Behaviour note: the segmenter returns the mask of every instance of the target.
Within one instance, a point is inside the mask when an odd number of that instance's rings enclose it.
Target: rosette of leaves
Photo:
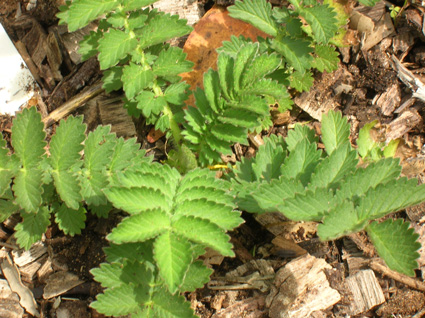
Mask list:
[[[93,31],[81,41],[79,50],[84,60],[97,55],[103,75],[103,88],[108,92],[123,89],[126,97],[125,106],[131,115],[138,116],[142,113],[150,124],[155,124],[157,129],[166,131],[174,125],[173,113],[180,109],[188,95],[188,85],[182,82],[179,74],[190,71],[193,63],[185,60],[186,55],[179,47],[172,47],[164,43],[170,39],[188,34],[193,29],[186,24],[186,20],[181,19],[176,15],[166,14],[147,8],[157,0],[74,0],[66,6],[61,8],[62,12],[57,15],[60,19],[60,24],[66,23],[70,31],[74,31],[85,26],[96,19],[101,18],[97,31]]]
[[[338,113],[331,111],[322,118],[322,142],[325,147],[325,151],[318,149],[315,133],[307,127],[298,125],[288,133],[287,139],[271,137],[259,150],[255,158],[245,159],[237,164],[232,181],[234,193],[240,208],[253,213],[280,212],[289,219],[297,221],[319,221],[318,236],[323,240],[330,240],[363,230],[367,232],[377,251],[391,269],[413,276],[420,245],[416,240],[418,236],[409,227],[409,223],[399,220],[388,219],[382,222],[378,219],[405,208],[425,201],[425,185],[419,185],[417,180],[400,177],[401,169],[398,159],[390,158],[381,159],[371,163],[365,167],[359,167],[358,152],[352,148],[349,140],[350,128],[347,120]]]
[[[106,289],[91,306],[101,313],[116,316],[129,314],[146,317],[192,317],[193,313],[189,305],[179,293],[201,287],[207,282],[212,271],[206,268],[201,261],[195,259],[205,252],[205,247],[211,248],[226,256],[234,256],[227,232],[242,224],[240,213],[234,210],[233,197],[227,193],[227,183],[218,179],[207,169],[195,169],[182,176],[176,169],[154,163],[143,167],[137,171],[128,171],[115,174],[114,185],[105,191],[107,197],[115,207],[129,213],[106,238],[113,244],[106,249],[107,263],[101,264],[100,268],[92,270],[95,280],[99,281]]]
[[[339,60],[335,47],[330,44],[342,45],[343,30],[348,18],[340,5],[331,1],[320,2],[315,0],[302,1],[296,0],[289,0],[292,8],[280,7],[272,8],[271,4],[264,0],[245,0],[244,2],[236,1],[234,6],[230,6],[228,10],[231,16],[251,24],[270,36],[262,40],[269,50],[276,52],[282,57],[283,63],[274,73],[273,77],[284,84],[293,88],[300,92],[309,90],[313,83],[313,76],[312,69],[316,69],[321,72],[325,71],[330,72],[337,69]]]
[[[47,156],[44,128],[40,115],[34,107],[30,109],[24,109],[13,121],[11,141],[14,152],[11,156],[5,146],[5,141],[0,137],[0,221],[4,220],[14,213],[18,211],[24,220],[15,227],[15,235],[20,246],[29,249],[33,243],[41,239],[50,223],[50,214],[54,215],[60,229],[66,234],[72,235],[80,234],[85,225],[86,213],[88,209],[100,217],[107,217],[111,207],[102,191],[112,183],[112,178],[118,171],[133,170],[151,160],[144,157],[145,152],[140,150],[134,139],[124,140],[110,133],[110,127],[100,126],[86,137],[86,125],[82,123],[82,117],[71,117],[61,121],[49,144],[49,156]],[[84,150],[84,159],[80,154]]]
[[[267,76],[273,72],[281,65],[281,58],[275,53],[269,54],[262,49],[259,43],[254,43],[247,41],[241,41],[239,45],[234,45],[233,49],[223,50],[219,55],[217,63],[217,71],[210,69],[203,77],[204,90],[198,88],[195,92],[196,107],[188,107],[185,111],[185,120],[183,134],[189,148],[199,155],[199,161],[202,166],[221,161],[221,154],[227,155],[231,153],[231,146],[235,143],[247,144],[247,137],[248,131],[270,127],[270,104],[278,103],[281,110],[291,108],[292,102],[285,86]],[[233,38],[233,41],[238,41],[238,38]]]

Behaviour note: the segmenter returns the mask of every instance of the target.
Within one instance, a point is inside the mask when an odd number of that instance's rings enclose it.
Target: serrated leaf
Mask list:
[[[219,102],[220,98],[220,88],[219,77],[217,72],[211,69],[209,69],[204,75],[203,79],[204,89],[206,99],[208,102],[209,106],[213,112],[218,113],[220,110],[220,106]]]
[[[180,286],[180,290],[183,290],[189,292],[195,291],[196,289],[201,288],[208,282],[210,277],[213,272],[213,270],[205,266],[202,261],[196,261],[191,263],[184,279],[184,283]]]
[[[133,37],[128,33],[122,32],[124,31],[114,29],[110,29],[108,33],[104,33],[103,37],[99,41],[99,47],[98,49],[100,53],[98,57],[101,69],[104,70],[116,65],[120,60],[127,56],[130,52],[136,48],[137,44],[137,39]]]
[[[250,94],[264,96],[269,96],[275,99],[275,100],[279,105],[282,109],[290,109],[293,103],[290,95],[287,90],[287,88],[276,81],[269,79],[259,79],[253,83],[249,86],[244,88],[241,93],[244,94]]]
[[[189,241],[183,237],[181,237],[170,232],[165,232],[157,237],[154,243],[154,256],[161,276],[165,282],[171,294],[175,294],[178,290],[180,285],[182,284],[187,271],[192,260],[192,256],[191,245]]]
[[[331,110],[326,114],[322,116],[322,129],[322,140],[325,146],[326,151],[329,155],[336,149],[345,143],[349,143],[350,127],[348,123],[347,118],[343,117],[340,112],[336,112]]]
[[[189,216],[183,216],[173,222],[172,227],[175,233],[183,236],[187,238],[192,241],[209,246],[219,252],[224,256],[234,256],[234,252],[232,250],[232,246],[229,242],[229,237],[225,234],[223,230],[216,225],[206,220]]]
[[[415,270],[418,266],[417,260],[420,256],[417,251],[421,248],[421,244],[417,240],[419,235],[414,232],[413,228],[409,228],[410,224],[409,222],[405,222],[401,219],[395,220],[389,219],[381,223],[373,222],[366,228],[368,234],[378,253],[385,261],[389,268],[398,272],[412,277],[415,276]]]
[[[22,208],[28,212],[37,212],[42,202],[42,195],[43,191],[42,186],[43,171],[36,169],[21,169],[17,174],[14,180],[13,190],[16,197],[16,203],[20,205]]]
[[[185,301],[185,297],[178,295],[172,295],[168,292],[162,288],[156,291],[153,295],[152,301],[153,303],[153,314],[145,316],[148,317],[173,318],[197,318],[190,307],[190,303]]]
[[[52,136],[50,143],[50,161],[53,169],[57,171],[70,169],[69,168],[78,162],[81,156],[79,153],[83,148],[82,142],[85,140],[85,134],[86,126],[83,122],[83,117],[72,117],[72,116],[65,120],[62,120],[56,130],[56,134]]]
[[[233,90],[234,80],[233,76],[234,62],[234,58],[226,54],[219,54],[217,61],[217,66],[219,78],[220,86],[224,96],[228,100],[233,99]],[[237,51],[234,55],[236,56]]]
[[[282,213],[288,218],[295,221],[320,221],[323,217],[332,207],[333,192],[325,188],[318,188],[313,191],[309,190],[305,191],[302,193],[296,193],[294,197],[285,199],[277,206],[277,210]]]
[[[367,225],[367,221],[361,220],[358,215],[354,207],[353,202],[345,201],[333,208],[330,213],[325,216],[321,224],[319,224],[317,233],[321,240],[331,240],[336,239],[343,236],[360,231]]]
[[[112,204],[109,203],[109,202],[105,205],[98,205],[100,206],[90,205],[88,206],[88,210],[99,218],[108,218],[109,214],[109,213],[113,208]]]
[[[125,140],[123,138],[119,138],[116,143],[111,161],[109,167],[109,171],[114,172],[124,170],[133,164],[133,159],[139,155],[144,155],[145,152],[142,150],[140,150],[140,145],[135,142],[137,142],[136,138],[132,138]]]
[[[153,210],[145,211],[141,213],[125,218],[122,222],[118,224],[107,237],[107,239],[117,244],[132,242],[145,241],[159,235],[170,228],[170,219],[166,212],[159,209],[155,209]]]
[[[170,14],[157,14],[151,19],[150,19],[148,24],[142,28],[137,31],[142,37],[140,38],[139,45],[141,49],[152,46],[156,44],[162,43],[168,40],[176,37],[180,37],[185,35],[192,31],[192,28],[186,24],[187,20],[181,19],[176,15],[171,16]]]
[[[105,288],[111,288],[118,287],[123,284],[122,273],[123,275],[123,266],[118,263],[113,263],[111,264],[107,263],[103,263],[97,268],[90,269],[90,273],[94,276],[94,280],[98,282]]]
[[[55,220],[61,230],[67,235],[73,236],[77,234],[81,234],[81,230],[85,228],[86,211],[82,206],[78,210],[70,209],[66,205],[62,204],[61,206],[55,214]]]
[[[50,213],[47,207],[43,207],[36,213],[23,213],[23,221],[15,226],[15,236],[17,240],[18,245],[23,248],[27,250],[37,241],[41,240],[42,236],[46,231],[50,223]]]
[[[131,63],[123,68],[123,76],[122,74],[123,88],[127,98],[130,99],[134,98],[137,94],[152,83],[155,77],[153,72],[149,69],[145,69],[139,65],[134,63]]]
[[[262,31],[272,36],[276,36],[278,31],[278,27],[276,23],[272,17],[272,10],[271,5],[267,2],[263,0],[245,0],[244,2],[236,1],[234,6],[227,7],[231,17],[238,19],[251,24]]]
[[[356,151],[352,149],[350,144],[347,143],[339,147],[323,160],[319,164],[316,168],[312,177],[309,185],[309,189],[316,187],[328,187],[328,188],[337,182],[342,181],[342,183],[346,183],[346,175],[355,170],[358,163]]]
[[[244,145],[248,145],[246,134],[246,129],[241,127],[237,127],[229,124],[218,124],[211,127],[211,133],[216,137],[219,139],[229,141],[233,143],[240,143]]]
[[[104,171],[98,171],[94,170],[90,171],[87,170],[83,170],[83,175],[85,176],[81,181],[81,194],[88,205],[104,205],[108,202],[103,191],[108,185],[108,177]]]
[[[102,82],[103,82],[102,88],[108,93],[112,92],[113,91],[119,90],[123,87],[123,83],[121,79],[123,72],[123,67],[119,66],[115,66],[108,69],[103,72]]]
[[[328,43],[331,38],[335,35],[338,30],[336,15],[332,8],[325,4],[321,4],[310,7],[306,7],[300,8],[299,13],[310,25],[313,32],[312,35],[315,40],[320,43]]]
[[[176,84],[172,84],[165,89],[164,94],[165,100],[169,103],[176,105],[183,105],[185,100],[189,99],[190,93],[188,90],[190,86],[184,82],[180,82]]]
[[[96,32],[92,31],[87,35],[85,36],[83,40],[79,42],[79,47],[78,52],[81,56],[81,61],[85,61],[92,57],[97,55],[99,51],[98,52],[99,41],[102,37],[104,33],[100,31]]]
[[[143,115],[150,118],[151,114],[158,115],[162,112],[167,105],[166,97],[162,96],[155,96],[155,94],[149,91],[142,91],[136,96],[137,104],[137,108],[142,110]]]
[[[41,157],[45,152],[44,148],[46,144],[45,139],[44,125],[41,120],[41,115],[37,111],[35,107],[31,107],[30,109],[25,108],[21,113],[19,113],[13,121],[11,142],[15,153],[19,158],[24,168],[30,168],[36,166],[41,161]]]
[[[317,45],[315,48],[315,56],[311,66],[322,72],[326,71],[330,72],[334,71],[338,69],[339,57],[338,59],[339,54],[333,47],[325,45]]]
[[[186,60],[187,53],[186,55],[181,48],[175,47],[170,47],[166,50],[162,50],[159,55],[152,67],[154,74],[158,76],[173,76],[178,75],[185,72],[190,72],[194,64],[193,62]]]
[[[306,125],[296,124],[294,128],[288,132],[288,135],[285,141],[287,145],[289,151],[293,152],[295,148],[298,143],[305,139],[310,143],[316,143],[320,140],[319,139],[316,135],[315,131],[307,126]]]
[[[401,179],[393,180],[385,184],[380,184],[375,188],[370,189],[366,192],[364,197],[361,197],[358,206],[358,214],[361,219],[376,219],[384,216],[392,212],[395,212],[410,206],[418,204],[425,201],[425,185],[421,185],[417,186],[417,179],[399,178]]]
[[[122,1],[123,5],[123,9],[127,11],[130,11],[139,9],[150,5],[157,1],[158,0],[124,0]]]
[[[52,172],[52,175],[57,192],[68,207],[77,210],[79,207],[82,197],[80,193],[81,188],[80,183],[76,175],[69,171],[61,171],[59,172]]]
[[[242,79],[243,75],[249,68],[250,63],[253,61],[257,54],[259,49],[259,43],[246,43],[240,50],[237,55],[235,59],[233,73],[233,87],[236,92],[240,91],[243,88],[242,83]],[[205,83],[204,86],[205,89]]]
[[[348,177],[342,182],[339,190],[337,193],[339,200],[343,200],[357,196],[363,196],[370,188],[374,188],[378,185],[382,183],[384,184],[399,177],[401,172],[401,167],[399,164],[399,159],[389,158],[387,159],[383,159],[370,164],[365,168],[359,168],[352,176]]]
[[[295,89],[299,92],[309,91],[313,84],[314,80],[312,73],[309,71],[305,72],[294,71],[289,77],[290,86]]]
[[[308,69],[310,69],[313,58],[310,54],[313,50],[310,46],[310,42],[301,39],[297,39],[286,36],[279,36],[273,40],[271,45],[273,49],[274,49],[285,57],[289,64],[302,74]]]
[[[371,136],[371,132],[372,128],[379,122],[376,120],[371,122],[364,125],[359,131],[359,137],[358,137],[356,142],[358,147],[357,148],[359,155],[363,158],[367,157],[373,149],[374,148],[378,146]]]
[[[293,151],[289,155],[286,159],[284,165],[282,169],[282,175],[289,179],[299,179],[305,185],[311,179],[311,175],[315,168],[318,163],[321,156],[321,151],[317,150],[317,146],[315,143],[311,144],[306,140],[302,140],[302,141],[298,143]]]
[[[89,172],[96,171],[103,171],[110,161],[113,153],[113,149],[115,145],[115,136],[110,133],[111,126],[98,126],[95,130],[89,133],[85,142],[84,153],[84,164]]]
[[[20,209],[18,205],[14,204],[14,202],[10,200],[6,200],[0,199],[0,222],[3,222],[13,214],[19,211]]]
[[[153,240],[148,240],[150,241],[133,243],[115,244],[111,243],[109,246],[104,248],[104,251],[106,256],[106,260],[111,263],[115,262],[122,263],[126,260],[137,262],[144,262],[144,261],[152,263],[154,262],[153,255]]]
[[[252,84],[259,80],[263,79],[266,75],[271,73],[279,67],[281,63],[281,58],[276,54],[264,54],[257,56],[245,70],[242,75],[241,83],[241,87],[248,87]]]
[[[61,19],[59,24],[68,23],[68,30],[71,32],[75,31],[85,26],[90,22],[94,20],[101,15],[111,11],[119,5],[119,2],[116,0],[79,0],[73,2],[70,6],[67,11],[58,13],[57,16]]]
[[[6,142],[3,138],[2,134],[0,134],[0,198],[6,191],[6,190],[10,188],[11,180],[14,175],[14,171],[9,167],[9,164],[11,157],[7,155],[9,150],[4,146],[6,146]]]
[[[94,308],[98,312],[102,314],[110,315],[115,316],[120,316],[136,312],[140,307],[140,301],[137,296],[138,296],[137,289],[142,289],[139,287],[137,287],[132,284],[124,284],[118,287],[106,289],[102,294],[98,294],[95,301],[90,304],[90,307]]]

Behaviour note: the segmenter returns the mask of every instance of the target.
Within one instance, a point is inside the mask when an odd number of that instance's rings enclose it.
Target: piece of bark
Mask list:
[[[80,280],[78,276],[69,272],[59,271],[49,276],[49,277],[46,281],[46,285],[44,288],[43,299],[49,299],[60,295],[85,282]]]
[[[397,118],[390,123],[387,127],[386,138],[387,143],[394,139],[401,138],[404,134],[408,132],[422,122],[422,118],[417,110],[412,108],[405,111]]]
[[[292,261],[278,271],[274,282],[275,288],[267,297],[266,302],[270,307],[269,314],[271,318],[305,318],[310,316],[313,312],[318,311],[325,310],[340,301],[341,297],[337,291],[331,288],[323,270],[332,268],[325,260],[316,258],[307,254]]]
[[[173,15],[177,14],[181,19],[186,19],[188,25],[195,25],[204,14],[203,6],[197,1],[189,0],[159,0],[152,5],[153,7],[158,9],[163,12],[172,14]]]
[[[352,75],[343,64],[339,64],[338,68],[335,72],[329,73],[323,73],[318,76],[313,86],[310,90],[299,95],[294,98],[294,103],[306,112],[313,118],[320,121],[323,114],[331,110],[338,108],[341,104],[341,97],[342,93],[349,93],[352,89],[353,79]],[[342,88],[341,84],[345,84]]]
[[[19,302],[19,298],[17,294],[12,291],[9,285],[5,279],[0,279],[0,317],[15,318],[19,318],[23,317],[24,311]]]
[[[362,270],[355,274],[348,277],[346,280],[347,285],[353,296],[353,301],[351,304],[351,314],[356,315],[368,311],[374,307],[381,304],[385,301],[385,297],[380,286],[378,281],[375,276],[374,272],[371,270]]]
[[[0,256],[1,260],[1,267],[3,274],[7,280],[11,290],[19,295],[20,301],[21,306],[25,308],[27,312],[28,312],[34,316],[39,317],[41,316],[37,309],[37,304],[34,298],[33,294],[29,288],[22,284],[19,272],[16,265],[12,261],[8,253],[2,250]]]
[[[103,94],[98,96],[95,100],[98,106],[99,115],[102,125],[111,125],[111,132],[116,133],[118,137],[133,137],[137,135],[136,129],[133,121],[124,107],[121,97],[111,97]]]
[[[399,61],[395,55],[391,56],[393,70],[394,69],[397,73],[397,75],[402,82],[412,90],[413,94],[412,96],[421,100],[425,102],[425,84],[413,73],[409,70]]]
[[[376,101],[376,105],[381,109],[381,113],[386,116],[388,116],[392,115],[392,114],[396,108],[400,106],[401,98],[401,91],[399,86],[398,83],[394,83],[394,84],[387,88],[387,90],[378,97]]]
[[[12,251],[11,253],[13,257],[13,261],[20,267],[26,266],[27,265],[35,261],[44,255],[47,254],[47,250],[46,246],[42,243],[41,242],[37,242],[33,244],[29,250],[25,250],[21,249],[17,251]]]

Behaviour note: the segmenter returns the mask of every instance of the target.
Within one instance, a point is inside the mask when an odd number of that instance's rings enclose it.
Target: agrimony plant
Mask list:
[[[419,203],[425,201],[425,185],[419,185],[417,180],[400,177],[401,169],[398,159],[388,158],[375,161],[364,167],[359,167],[359,153],[351,147],[349,139],[350,128],[346,118],[339,113],[331,111],[322,117],[322,141],[325,147],[325,151],[318,149],[314,131],[305,126],[297,125],[294,130],[290,131],[287,138],[275,137],[269,138],[259,150],[255,158],[241,160],[234,172],[232,182],[238,205],[241,209],[255,213],[274,212],[278,211],[291,220],[300,221],[319,221],[318,234],[322,240],[331,240],[363,230],[367,232],[377,251],[391,269],[412,276],[417,265],[418,251],[421,245],[417,241],[418,235],[409,227],[409,223],[397,220],[388,219],[382,222],[377,220],[389,214]]]

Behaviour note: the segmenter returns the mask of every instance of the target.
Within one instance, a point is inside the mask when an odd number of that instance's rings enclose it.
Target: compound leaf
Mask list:
[[[335,35],[338,30],[338,25],[337,23],[336,14],[331,7],[326,4],[320,4],[310,7],[300,8],[299,13],[310,25],[313,31],[312,35],[315,40],[320,43],[328,43],[331,38]]]
[[[317,45],[315,48],[315,56],[311,66],[322,72],[326,71],[331,72],[337,70],[339,61],[338,55],[339,55],[337,51],[333,47],[326,45]]]
[[[152,83],[155,77],[153,71],[149,69],[145,69],[139,65],[131,63],[123,68],[123,73],[122,78],[124,91],[128,99],[133,99],[136,95],[150,84]]]
[[[153,312],[150,316],[148,315],[145,317],[177,318],[197,318],[190,307],[190,303],[186,302],[184,297],[178,294],[172,295],[168,292],[162,288],[156,291],[153,296],[152,300],[153,304]]]
[[[313,50],[310,47],[310,42],[300,39],[292,38],[287,36],[279,36],[272,41],[272,48],[284,56],[285,58],[291,66],[302,74],[304,74],[305,70],[310,69],[313,59],[310,54]]]
[[[202,288],[209,280],[210,275],[213,273],[213,270],[205,266],[202,261],[196,261],[191,263],[184,279],[184,283],[180,286],[180,290],[188,291],[189,292],[194,291],[199,288]]]
[[[153,73],[158,76],[175,76],[185,72],[190,72],[194,64],[190,61],[186,60],[187,53],[186,55],[181,48],[175,47],[170,47],[166,50],[162,50],[159,55],[152,67]]]
[[[136,287],[132,284],[122,284],[121,286],[114,288],[109,288],[105,290],[102,294],[97,295],[96,301],[91,303],[90,307],[94,308],[98,313],[115,316],[120,316],[136,312],[140,307],[139,301],[137,298],[138,292],[137,294]]]
[[[366,228],[368,234],[378,253],[385,261],[389,268],[409,276],[415,276],[415,270],[418,266],[417,260],[420,256],[418,252],[417,252],[421,245],[417,240],[419,235],[414,232],[413,228],[409,228],[409,223],[405,222],[401,219],[395,220],[389,219],[381,223],[373,222]]]

